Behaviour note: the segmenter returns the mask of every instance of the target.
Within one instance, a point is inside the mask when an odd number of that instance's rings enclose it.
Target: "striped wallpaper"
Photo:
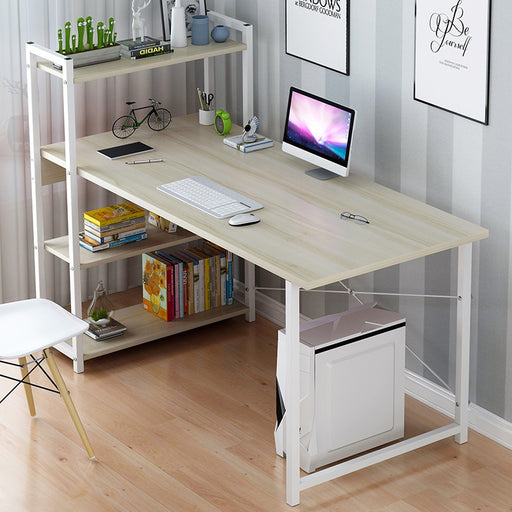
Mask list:
[[[280,140],[288,87],[293,85],[350,105],[359,111],[351,171],[372,178],[378,182],[489,228],[490,238],[475,246],[473,265],[473,304],[471,370],[471,401],[508,421],[512,421],[512,335],[511,220],[512,98],[511,93],[512,50],[510,31],[512,24],[512,4],[507,0],[492,0],[489,125],[485,126],[413,100],[414,52],[414,0],[351,0],[350,46],[351,74],[345,76],[285,54],[284,35],[285,20],[284,1],[268,0],[208,0],[208,7],[233,15],[255,25],[255,111],[265,134]],[[453,390],[454,362],[455,304],[449,305],[446,300],[375,296],[380,303],[405,314],[408,322],[408,344]],[[448,252],[353,280],[349,285],[355,289],[405,293],[454,294],[456,289],[456,253]],[[345,295],[313,293],[303,296],[303,314],[317,316],[347,307],[348,301]],[[423,370],[413,358],[408,357],[407,367],[440,384],[428,370]],[[280,286],[274,277],[259,271],[258,285]],[[269,291],[282,301],[281,295]]]

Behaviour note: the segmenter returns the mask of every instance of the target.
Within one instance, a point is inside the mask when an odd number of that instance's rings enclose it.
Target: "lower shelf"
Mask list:
[[[127,331],[121,336],[98,342],[83,334],[82,339],[84,355],[84,360],[95,358],[165,337],[173,335],[227,319],[246,314],[249,309],[244,305],[235,301],[234,305],[224,306],[168,322],[162,320],[143,309],[142,303],[124,308],[116,311],[115,318],[127,327]],[[60,344],[56,348],[69,357],[73,357],[71,341]]]

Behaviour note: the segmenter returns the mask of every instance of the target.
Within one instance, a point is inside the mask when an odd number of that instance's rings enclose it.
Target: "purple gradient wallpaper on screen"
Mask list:
[[[289,141],[332,160],[345,160],[351,119],[351,114],[334,106],[321,102],[309,97],[293,92],[291,100],[287,134]]]

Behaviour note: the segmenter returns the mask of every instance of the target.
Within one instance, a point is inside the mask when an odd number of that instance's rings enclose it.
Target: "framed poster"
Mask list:
[[[285,37],[286,53],[288,54],[344,74],[349,75],[349,0],[286,0],[285,18],[286,18]]]
[[[181,0],[181,5],[185,8],[185,12],[187,36],[191,36],[191,26],[190,24],[192,16],[199,14],[206,15],[206,0]],[[176,0],[160,0],[162,25],[163,31],[163,40],[170,41],[171,21],[172,8],[176,5]]]
[[[490,25],[490,0],[416,0],[414,99],[481,123],[488,124],[489,67]]]

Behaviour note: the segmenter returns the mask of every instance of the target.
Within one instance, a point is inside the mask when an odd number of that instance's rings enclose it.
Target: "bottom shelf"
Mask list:
[[[246,314],[249,310],[245,305],[236,302],[232,305],[219,307],[179,319],[167,322],[144,310],[141,303],[116,310],[115,318],[126,326],[127,330],[123,335],[103,341],[95,341],[86,335],[82,335],[84,360],[95,358],[165,337],[173,335],[237,316]],[[73,357],[71,341],[60,344],[56,348],[69,357]]]

